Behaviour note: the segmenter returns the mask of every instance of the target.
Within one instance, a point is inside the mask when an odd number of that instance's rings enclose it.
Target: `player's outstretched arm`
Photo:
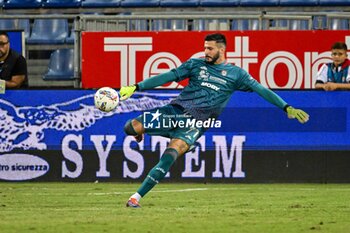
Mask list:
[[[125,86],[121,88],[119,93],[121,97],[121,100],[125,100],[132,96],[135,91],[139,91],[151,89],[162,85],[166,83],[174,81],[177,79],[174,73],[175,72],[170,71],[147,79],[135,85],[127,86]]]
[[[275,93],[269,89],[264,87],[260,84],[257,83],[257,84],[253,86],[253,90],[259,94],[259,95],[272,104],[273,104],[280,108],[285,110],[287,113],[289,118],[292,119],[296,119],[301,123],[305,123],[309,120],[309,116],[307,113],[300,109],[296,109],[289,105],[279,96]]]

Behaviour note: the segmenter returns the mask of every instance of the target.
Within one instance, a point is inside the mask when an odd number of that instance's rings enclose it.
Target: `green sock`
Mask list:
[[[146,178],[143,182],[141,186],[137,191],[142,197],[148,193],[155,185],[161,181],[170,169],[170,168],[178,156],[178,152],[175,149],[171,148],[167,148],[164,152],[158,164],[154,166],[148,174]]]

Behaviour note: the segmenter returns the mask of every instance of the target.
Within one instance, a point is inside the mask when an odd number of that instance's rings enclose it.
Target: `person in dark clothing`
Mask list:
[[[27,70],[27,66],[26,59],[22,55],[10,48],[10,43],[8,33],[0,30],[0,81],[4,80],[6,89],[24,88],[28,86]]]

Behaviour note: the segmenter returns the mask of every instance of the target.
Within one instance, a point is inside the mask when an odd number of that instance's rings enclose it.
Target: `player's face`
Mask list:
[[[204,47],[205,57],[206,62],[212,64],[218,64],[222,62],[223,62],[223,48],[218,47],[217,43],[214,41],[205,41]]]
[[[347,51],[346,51],[342,49],[333,49],[331,52],[332,59],[334,64],[337,66],[343,63],[347,57]]]
[[[7,37],[3,35],[1,35],[0,38],[0,60],[4,60],[7,56],[9,51],[9,42]]]

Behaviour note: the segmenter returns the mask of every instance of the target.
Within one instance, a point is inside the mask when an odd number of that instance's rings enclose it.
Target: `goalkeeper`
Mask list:
[[[205,58],[199,59],[190,59],[177,68],[163,74],[158,75],[131,86],[122,87],[120,90],[121,101],[127,99],[136,91],[141,91],[151,89],[169,82],[180,81],[189,78],[189,83],[175,99],[169,104],[151,111],[152,120],[158,119],[163,115],[174,116],[170,121],[178,121],[187,118],[203,121],[210,119],[216,119],[224,108],[234,91],[254,91],[267,101],[285,111],[289,118],[296,118],[300,123],[304,123],[308,121],[309,115],[300,109],[296,109],[289,105],[274,92],[264,87],[253,78],[244,70],[226,62],[225,54],[226,48],[226,39],[224,35],[218,33],[206,35],[204,42],[204,48]],[[172,128],[167,127],[162,129],[162,125],[155,128],[148,127],[144,124],[146,120],[143,115],[128,121],[125,125],[124,129],[126,134],[134,136],[138,142],[142,140],[144,132],[151,135],[158,135],[167,137],[171,139],[158,164],[153,167],[135,194],[130,197],[127,203],[127,207],[140,208],[139,201],[157,184],[163,179],[176,159],[194,148],[195,141],[203,134],[206,129],[198,126],[187,128],[181,128],[179,123],[175,127],[174,123]]]

